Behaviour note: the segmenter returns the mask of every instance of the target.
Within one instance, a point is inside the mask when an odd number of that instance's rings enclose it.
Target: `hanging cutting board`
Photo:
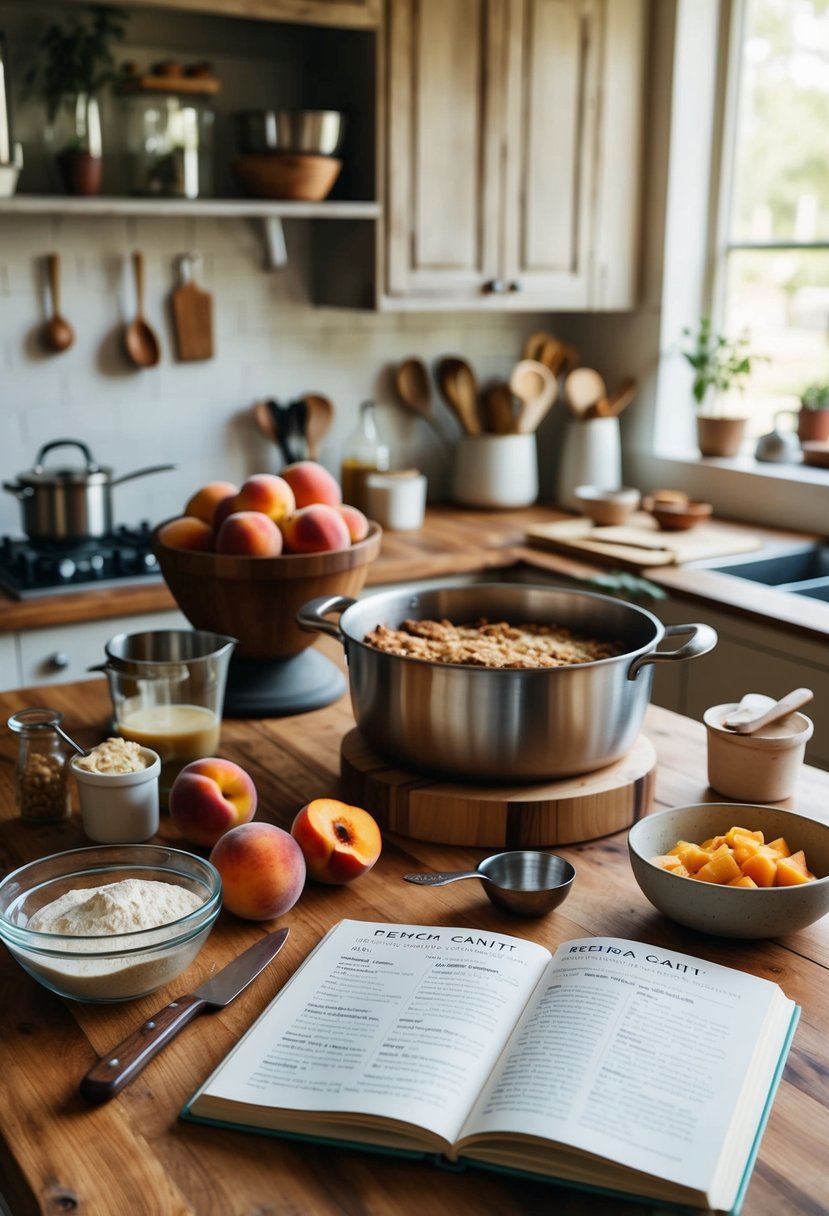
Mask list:
[[[198,287],[193,278],[194,264],[198,255],[187,254],[180,262],[180,283],[172,295],[172,307],[177,358],[182,361],[196,361],[212,359],[214,353],[213,342],[213,299],[211,294]]]
[[[540,784],[500,786],[464,783],[400,769],[371,749],[356,728],[345,735],[341,745],[341,794],[348,803],[368,809],[382,829],[416,839],[448,844],[509,849],[560,845],[590,840],[625,829],[652,809],[657,761],[655,747],[645,735],[640,735],[626,756],[594,772]]]
[[[753,551],[760,547],[762,541],[742,530],[731,529],[724,525],[711,526],[703,524],[684,532],[661,531],[650,515],[637,513],[628,524],[615,526],[596,526],[584,518],[534,525],[527,530],[526,539],[532,544],[557,551],[581,555],[635,569],[672,565]]]

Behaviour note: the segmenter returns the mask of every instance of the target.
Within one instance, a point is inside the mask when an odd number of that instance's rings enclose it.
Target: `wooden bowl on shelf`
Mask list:
[[[829,441],[811,440],[806,440],[801,443],[803,458],[803,463],[809,466],[820,468],[829,468]]]
[[[305,201],[322,201],[328,196],[342,170],[342,160],[323,155],[272,152],[268,153],[241,155],[234,159],[231,166],[234,174],[248,196],[265,199]]]
[[[222,555],[174,548],[159,542],[160,523],[153,535],[153,548],[166,583],[183,614],[194,627],[238,638],[237,656],[262,659],[288,659],[314,644],[320,635],[300,629],[295,620],[298,609],[312,599],[325,595],[357,597],[365,582],[368,564],[379,554],[382,532],[380,526],[372,521],[368,536],[346,549],[314,554],[286,554],[271,558]]]
[[[651,496],[643,499],[642,506],[645,511],[652,515],[661,529],[667,531],[680,531],[689,530],[712,515],[712,504],[679,498],[670,499]]]

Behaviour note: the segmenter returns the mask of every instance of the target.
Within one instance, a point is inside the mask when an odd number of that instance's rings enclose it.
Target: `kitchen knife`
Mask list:
[[[222,1008],[234,1000],[277,954],[287,938],[289,930],[285,928],[274,932],[256,943],[193,992],[172,1001],[97,1062],[80,1082],[80,1093],[89,1101],[100,1103],[110,1099],[129,1083],[175,1034],[194,1017],[208,1008]]]

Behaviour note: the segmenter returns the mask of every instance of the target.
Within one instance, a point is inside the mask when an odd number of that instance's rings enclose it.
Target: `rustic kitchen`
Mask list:
[[[768,0],[148,0],[102,7],[74,0],[0,0],[0,402],[4,421],[0,510],[0,912],[4,1113],[0,1135],[0,1213],[178,1213],[483,1211],[504,1213],[649,1211],[663,1202],[756,1215],[829,1211],[822,1157],[829,1129],[826,969],[829,957],[829,427],[826,183],[809,183],[778,212],[749,199],[747,95],[760,107],[763,51],[791,37],[792,80],[823,98],[801,55],[825,55],[827,16],[812,2],[789,24]],[[639,1078],[632,1097],[586,1062],[570,1098],[594,1113],[557,1121],[565,1061],[528,1082],[517,1129],[544,1147],[529,1166],[513,1146],[460,1168],[447,1132],[443,1168],[413,1144],[417,1102],[405,1076],[414,1057],[436,1108],[447,1104],[458,1060],[480,1052],[496,991],[442,989],[430,971],[432,1027],[387,1021],[353,1115],[337,1080],[369,1031],[314,1004],[322,993],[386,1016],[385,970],[422,964],[375,941],[443,929],[470,930],[469,972],[484,971],[481,941],[545,948],[566,971],[567,950],[605,952],[611,986],[651,983],[613,960],[647,948],[663,964],[651,1048],[624,1058]],[[724,1058],[691,1096],[661,1088],[704,1032],[673,1007],[708,1000],[675,977],[708,966],[708,985],[769,1016],[762,1033],[734,1017],[712,1048]],[[95,896],[141,880],[145,912],[114,910],[94,928],[44,928],[49,909],[76,887]],[[492,1095],[519,1072],[521,1024],[492,1049]],[[244,1084],[239,1069],[268,1024],[281,1043]],[[529,1028],[560,981],[543,979],[521,1013]],[[613,1050],[628,1052],[645,1023],[621,1023]],[[680,1106],[688,1145],[659,1140]],[[334,925],[350,944],[324,975]],[[598,1027],[604,995],[577,988]],[[156,715],[176,711],[179,751]],[[714,1152],[712,1127],[733,1150],[727,1167]],[[298,1019],[283,1041],[282,1006]]]

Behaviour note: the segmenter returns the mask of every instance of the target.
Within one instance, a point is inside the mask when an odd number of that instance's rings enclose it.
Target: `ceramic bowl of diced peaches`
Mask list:
[[[632,827],[627,838],[633,875],[647,899],[666,916],[687,927],[716,936],[736,938],[783,937],[817,921],[829,911],[829,824],[780,808],[731,802],[676,807],[645,817]]]

